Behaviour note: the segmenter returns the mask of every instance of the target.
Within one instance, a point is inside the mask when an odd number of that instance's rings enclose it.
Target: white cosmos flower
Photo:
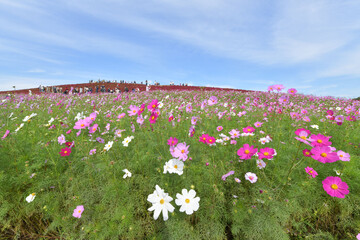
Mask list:
[[[81,112],[79,112],[74,119],[75,120],[79,120],[84,118],[83,112],[79,113]]]
[[[112,145],[113,145],[113,141],[110,141],[105,145],[104,150],[105,151],[109,151],[107,150],[111,149]]]
[[[341,109],[341,107],[336,107],[336,110],[340,111]]]
[[[123,146],[128,147],[129,142],[131,142],[131,141],[134,137],[133,136],[129,137],[129,136],[125,138],[122,142]]]
[[[21,123],[19,127],[16,129],[15,128],[15,132],[19,131],[24,125],[24,123]]]
[[[319,126],[317,125],[311,125],[312,128],[319,129]]]
[[[179,211],[182,212],[186,211],[184,212],[188,215],[191,215],[193,212],[198,210],[199,208],[199,204],[200,198],[198,197],[194,197],[197,195],[196,194],[195,190],[191,189],[189,192],[187,189],[182,189],[182,194],[177,193],[176,195],[177,199],[175,201],[176,205],[181,206]]]
[[[165,163],[164,168],[164,173],[168,173],[166,172],[173,173],[177,173],[178,175],[182,175],[183,173],[183,169],[184,165],[183,161],[181,161],[178,159],[172,159]]]
[[[158,108],[162,108],[164,104],[161,102],[158,103]]]
[[[36,195],[37,194],[34,193],[30,194],[27,198],[26,196],[26,201],[29,203],[33,201],[36,196]]]
[[[257,167],[260,169],[265,168],[266,164],[263,160],[257,160],[256,163],[257,163]]]
[[[269,142],[269,140],[265,137],[261,138],[259,140],[260,143],[264,145],[264,144]]]
[[[168,218],[168,212],[174,212],[174,207],[169,203],[174,199],[171,197],[166,193],[157,185],[156,184],[156,189],[153,193],[148,196],[147,201],[148,201],[153,204],[148,210],[150,211],[154,211],[154,219],[156,220],[159,216],[162,211],[163,214],[163,219],[165,222]]]
[[[245,175],[245,179],[251,182],[251,183],[255,183],[257,181],[257,177],[255,173],[247,172]]]
[[[125,173],[123,177],[125,180],[125,178],[133,176],[132,175],[132,173],[126,169],[123,169],[125,170],[121,170]]]
[[[23,122],[26,122],[32,118],[30,116],[26,116],[23,120]]]

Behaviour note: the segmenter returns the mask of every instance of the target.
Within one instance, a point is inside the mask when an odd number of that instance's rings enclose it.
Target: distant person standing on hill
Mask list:
[[[148,86],[148,80],[146,80],[145,83],[146,86]]]

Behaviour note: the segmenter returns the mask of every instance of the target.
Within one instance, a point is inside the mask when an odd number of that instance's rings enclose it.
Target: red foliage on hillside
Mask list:
[[[130,91],[133,89],[139,88],[140,91],[146,91],[146,84],[120,83],[115,83],[111,82],[99,83],[95,82],[93,83],[68,84],[58,85],[54,87],[62,87],[62,91],[69,90],[72,88],[70,87],[77,88],[92,87],[94,94],[96,86],[100,87],[104,85],[107,90],[108,88],[113,89],[117,88],[124,92],[126,86]],[[224,88],[208,87],[190,86],[168,85],[150,85],[150,91],[157,90],[183,91],[191,90],[195,90],[199,91],[201,90],[212,91],[216,91],[223,90],[228,91],[249,92],[249,90],[234,89]],[[6,91],[0,91],[0,94],[9,94],[7,93],[16,94],[28,94],[30,90],[34,94],[40,94],[39,88],[30,88],[30,89],[26,89]]]

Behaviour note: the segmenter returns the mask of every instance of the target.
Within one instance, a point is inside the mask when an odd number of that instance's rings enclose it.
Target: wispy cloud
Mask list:
[[[43,73],[46,71],[42,69],[31,69],[26,72],[33,73]]]

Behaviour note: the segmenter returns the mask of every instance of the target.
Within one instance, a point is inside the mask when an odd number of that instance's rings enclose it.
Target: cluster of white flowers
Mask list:
[[[132,140],[133,138],[134,140],[134,136],[129,136],[125,138],[122,142],[123,146],[128,147],[128,145]]]
[[[74,120],[77,120],[84,119],[86,116],[85,117],[83,112],[80,113],[80,112],[75,116]]]
[[[166,174],[167,172],[172,173],[177,173],[178,175],[182,175],[183,173],[184,163],[178,159],[172,159],[165,163],[164,168],[164,172],[162,173]]]
[[[51,124],[51,123],[56,119],[52,118],[47,122],[49,123],[44,126],[50,126]]]
[[[259,142],[264,145],[265,144],[270,142],[271,141],[272,141],[271,137],[267,135],[268,136],[259,139]]]
[[[162,211],[163,215],[163,219],[165,222],[168,218],[168,212],[172,213],[175,209],[170,202],[174,199],[167,194],[169,193],[165,193],[163,189],[162,190],[157,184],[153,193],[149,195],[147,199],[153,205],[147,210],[154,211],[154,219],[156,220],[159,216]],[[177,199],[175,201],[176,205],[181,206],[179,210],[180,212],[184,212],[188,215],[191,215],[195,211],[199,210],[199,204],[200,198],[196,197],[196,192],[192,188],[189,192],[187,189],[182,189],[182,194],[177,193],[176,195]]]
[[[254,134],[255,133],[250,133],[244,132],[239,135],[241,136],[253,136]]]

